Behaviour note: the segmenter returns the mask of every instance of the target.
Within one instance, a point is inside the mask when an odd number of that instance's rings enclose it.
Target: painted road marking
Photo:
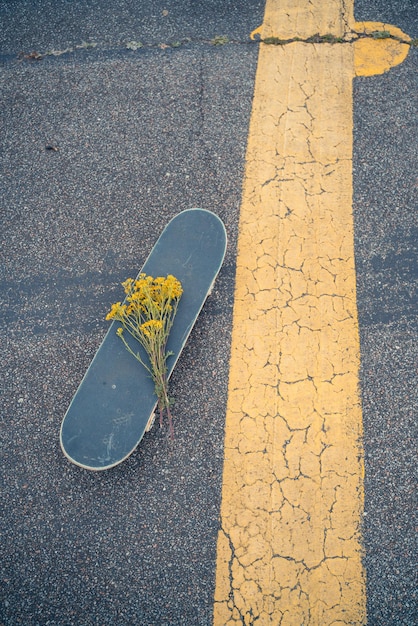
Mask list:
[[[218,543],[214,624],[296,625],[361,624],[366,622],[365,575],[362,565],[361,526],[363,503],[362,415],[359,394],[359,345],[354,258],[352,206],[352,77],[377,73],[404,59],[410,46],[393,39],[359,38],[357,34],[389,29],[386,25],[354,24],[352,0],[267,0],[261,37],[306,38],[321,32],[342,40],[339,44],[295,42],[279,45],[260,44],[240,220],[228,405],[227,409],[221,519]]]

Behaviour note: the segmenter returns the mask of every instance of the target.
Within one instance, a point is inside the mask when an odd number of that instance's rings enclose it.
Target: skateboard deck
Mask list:
[[[140,442],[155,411],[157,401],[152,380],[145,368],[129,353],[116,333],[120,323],[114,320],[94,357],[63,419],[60,434],[60,443],[65,456],[74,464],[90,470],[104,470],[115,466],[130,456]],[[171,373],[217,276],[224,258],[227,240],[224,224],[214,213],[201,209],[190,209],[180,213],[168,223],[139,273],[144,273],[154,277],[172,274],[182,283],[183,291],[167,344],[167,350],[174,353],[167,361],[168,378]],[[129,339],[134,350],[141,352],[142,348],[135,340]]]

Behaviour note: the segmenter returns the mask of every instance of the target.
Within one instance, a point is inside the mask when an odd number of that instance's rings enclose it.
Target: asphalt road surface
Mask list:
[[[0,298],[2,303],[1,462],[1,626],[83,625],[208,626],[212,623],[233,300],[237,235],[245,156],[259,44],[248,36],[263,20],[264,2],[114,1],[9,1],[0,5],[2,161]],[[406,60],[386,74],[354,80],[354,158],[353,195],[365,457],[364,563],[366,568],[368,624],[379,626],[412,626],[418,622],[416,555],[417,325],[417,140],[418,48],[412,46]],[[110,303],[120,299],[120,282],[138,271],[168,219],[193,205],[213,210],[225,221],[229,239],[228,252],[213,293],[202,312],[172,378],[176,435],[174,443],[155,426],[128,461],[107,472],[91,473],[68,463],[58,446],[61,419],[108,326],[104,318]],[[418,38],[418,8],[415,0],[356,0],[355,19],[393,23],[413,38]]]

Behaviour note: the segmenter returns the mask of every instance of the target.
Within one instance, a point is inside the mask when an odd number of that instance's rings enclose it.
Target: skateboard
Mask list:
[[[73,463],[86,469],[100,471],[116,466],[131,455],[152,423],[157,401],[152,380],[145,368],[130,354],[115,332],[121,323],[113,321],[82,380],[63,419],[60,432],[60,442],[64,455]],[[138,275],[142,273],[155,277],[172,274],[182,283],[183,291],[167,344],[167,351],[174,353],[167,360],[167,375],[170,376],[221,267],[225,255],[227,240],[224,224],[214,213],[203,209],[189,209],[178,214],[167,224]]]

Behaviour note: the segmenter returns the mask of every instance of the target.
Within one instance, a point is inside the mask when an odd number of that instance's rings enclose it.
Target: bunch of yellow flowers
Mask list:
[[[171,437],[173,438],[174,431],[168,393],[167,360],[173,353],[166,351],[167,342],[177,309],[183,290],[180,281],[172,275],[154,278],[141,273],[136,280],[129,278],[122,283],[126,296],[125,301],[114,303],[105,320],[117,320],[122,324],[117,330],[117,334],[122,340],[127,349],[148,371],[153,379],[160,417],[160,426],[162,426],[164,409],[167,412]],[[126,329],[144,348],[149,358],[149,365],[143,361],[139,353],[134,353],[123,335]]]

